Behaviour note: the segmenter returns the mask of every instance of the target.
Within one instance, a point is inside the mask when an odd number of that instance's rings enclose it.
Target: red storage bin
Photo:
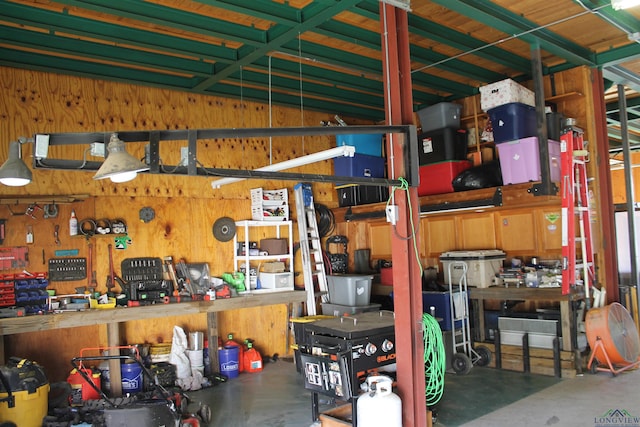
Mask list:
[[[420,183],[418,189],[418,195],[421,196],[454,192],[452,182],[455,177],[462,172],[472,166],[472,162],[467,160],[460,160],[456,161],[447,161],[428,165],[420,166],[419,171]]]

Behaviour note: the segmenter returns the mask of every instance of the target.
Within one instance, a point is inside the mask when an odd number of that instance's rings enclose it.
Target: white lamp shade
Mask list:
[[[0,168],[0,183],[9,186],[23,186],[29,184],[32,179],[32,172],[23,161],[21,158],[21,147],[20,143],[16,141],[11,141],[9,148],[9,155],[7,160]]]
[[[615,10],[619,10],[626,9],[640,5],[640,0],[611,0],[611,4],[613,9]]]
[[[149,166],[143,163],[126,152],[125,145],[123,141],[118,138],[117,134],[113,133],[111,136],[107,149],[109,154],[93,178],[96,180],[110,178],[112,182],[120,183],[128,181],[133,179],[137,176],[137,172],[149,170]]]

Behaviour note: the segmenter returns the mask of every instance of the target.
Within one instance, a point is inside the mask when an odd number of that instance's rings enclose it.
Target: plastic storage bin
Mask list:
[[[353,206],[366,204],[382,202],[387,200],[389,196],[389,191],[388,187],[350,184],[345,184],[336,187],[339,205],[341,207]]]
[[[326,303],[321,303],[322,310],[322,314],[330,316],[337,317],[362,313],[374,311],[380,311],[381,304],[372,304],[357,306],[351,306],[338,304]]]
[[[535,181],[541,181],[541,167],[538,140],[536,136],[527,138],[511,141],[497,145],[502,177],[504,185]],[[560,162],[560,143],[557,141],[548,140],[549,154],[550,177],[553,182],[560,182],[561,175]]]
[[[537,135],[537,123],[535,107],[520,103],[510,103],[492,109],[488,111],[493,130],[493,137],[496,144]]]
[[[472,162],[465,160],[458,160],[456,161],[448,161],[422,166],[419,167],[419,176],[420,180],[418,190],[418,195],[423,196],[437,194],[441,194],[454,192],[452,181],[462,172],[472,166]]]
[[[483,86],[479,88],[481,97],[481,109],[488,112],[491,109],[505,104],[517,102],[532,106],[535,106],[535,93],[511,79],[507,79]]]
[[[285,290],[294,290],[294,284],[293,273],[290,272],[276,273],[259,272],[260,285],[262,289]]]
[[[504,260],[506,259],[506,254],[500,250],[480,250],[476,251],[453,251],[441,253],[440,260],[443,264],[444,282],[456,285],[460,282],[463,272],[462,266],[458,264],[454,265],[449,275],[449,267],[452,262],[459,261],[464,261],[467,265],[467,285],[471,287],[486,288],[492,285],[495,275],[499,272]]]
[[[327,279],[330,303],[335,304],[349,306],[365,306],[370,304],[371,285],[374,277],[370,275],[328,275]]]
[[[462,105],[450,102],[442,102],[416,111],[420,121],[422,132],[427,132],[433,130],[450,127],[451,128],[460,128],[460,117]]]
[[[422,291],[423,311],[425,313],[430,313],[430,307],[435,307],[435,316],[438,320],[440,326],[443,331],[448,331],[452,330],[451,313],[451,305],[450,307],[451,295],[449,292],[429,291]],[[462,324],[462,320],[456,320],[455,327],[457,329],[461,328]],[[465,313],[463,312],[455,312],[459,317]],[[458,296],[459,292],[454,288],[454,294]],[[458,309],[463,310],[462,306]],[[454,310],[456,309],[454,305]]]
[[[419,164],[422,165],[434,163],[447,160],[462,160],[466,159],[467,153],[467,135],[465,130],[450,128],[444,128],[420,134],[418,137],[418,144]]]
[[[376,156],[382,156],[382,134],[344,134],[342,135],[336,135],[337,146],[347,145],[355,147],[355,153]]]
[[[336,176],[382,178],[385,176],[385,158],[382,157],[360,154],[355,153],[353,157],[342,156],[334,159],[334,172]]]

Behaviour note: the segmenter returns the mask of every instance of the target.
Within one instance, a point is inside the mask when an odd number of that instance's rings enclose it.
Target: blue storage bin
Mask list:
[[[383,178],[385,175],[385,158],[377,156],[359,154],[355,153],[353,157],[349,157],[343,156],[334,158],[334,172],[336,176],[361,177]]]
[[[520,139],[537,135],[537,126],[536,111],[535,107],[520,103],[509,103],[487,110],[492,124],[494,141],[497,144],[504,142]]]
[[[452,330],[450,302],[451,295],[448,291],[444,292],[432,291],[422,291],[423,307],[423,313],[430,313],[430,308],[431,306],[435,307],[435,316],[438,320],[440,326],[443,331],[448,331]],[[455,325],[456,330],[462,328],[462,320],[456,320]],[[454,289],[456,295],[458,291]]]
[[[354,146],[356,153],[380,157],[382,154],[382,134],[345,134],[341,135],[336,135],[337,146],[341,146],[345,145]]]

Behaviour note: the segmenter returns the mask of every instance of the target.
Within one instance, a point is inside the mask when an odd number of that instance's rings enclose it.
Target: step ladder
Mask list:
[[[584,285],[585,299],[589,309],[590,292],[596,281],[592,236],[590,202],[586,167],[589,160],[589,154],[585,146],[583,138],[583,131],[579,128],[572,126],[567,128],[561,137],[561,151],[560,155],[562,182],[562,294],[567,295],[572,287],[580,283]],[[580,250],[580,259],[578,259],[578,246]]]
[[[297,218],[300,240],[300,248],[302,256],[302,266],[304,279],[305,289],[307,293],[307,315],[312,316],[316,315],[316,299],[319,294],[323,302],[328,302],[328,292],[327,279],[325,271],[321,243],[317,222],[312,192],[310,184],[302,183],[297,183],[294,188]],[[315,289],[317,283],[319,293],[317,296]]]

